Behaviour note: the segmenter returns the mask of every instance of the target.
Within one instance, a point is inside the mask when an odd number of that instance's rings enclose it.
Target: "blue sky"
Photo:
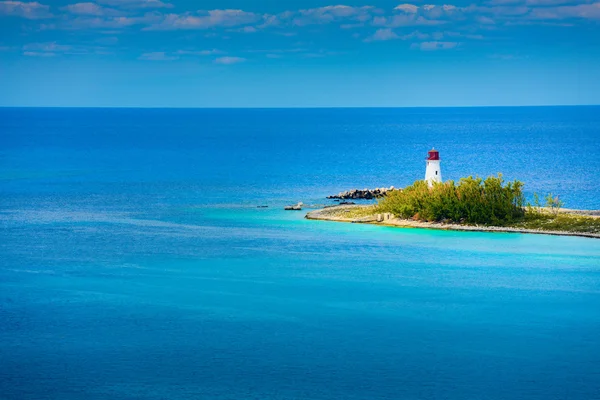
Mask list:
[[[453,1],[439,2],[371,0],[356,1],[293,0],[92,0],[88,1],[46,0],[27,2],[0,0],[0,106],[115,106],[138,107],[297,107],[541,105],[600,104],[600,1],[526,0]]]

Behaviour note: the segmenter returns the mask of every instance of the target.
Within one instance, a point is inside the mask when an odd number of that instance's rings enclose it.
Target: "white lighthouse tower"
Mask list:
[[[442,183],[439,152],[433,149],[428,152],[428,156],[426,160],[426,172],[425,179],[430,187],[433,186],[434,182]]]

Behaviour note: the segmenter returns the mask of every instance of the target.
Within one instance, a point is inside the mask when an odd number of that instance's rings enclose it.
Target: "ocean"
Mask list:
[[[402,187],[424,177],[426,152],[433,147],[440,151],[444,180],[501,173],[508,180],[523,180],[529,199],[534,193],[559,195],[567,208],[600,209],[600,107],[530,107],[522,108],[308,109],[45,109],[0,108],[0,399],[441,399],[600,399],[600,242],[596,239],[523,234],[439,231],[304,220],[305,212],[284,211],[283,206],[301,201],[316,206],[332,203],[324,197],[352,188]]]

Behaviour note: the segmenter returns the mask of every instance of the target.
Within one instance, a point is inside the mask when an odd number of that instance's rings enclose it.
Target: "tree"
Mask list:
[[[564,202],[560,200],[559,196],[553,196],[550,192],[545,198],[546,203],[546,207],[555,215],[557,215],[564,204]]]
[[[430,188],[425,181],[418,181],[401,191],[393,192],[379,202],[379,208],[381,212],[388,212],[403,218],[410,218],[428,221],[443,221],[464,222],[474,224],[503,225],[522,218],[524,214],[524,205],[523,184],[518,181],[505,183],[501,174],[484,179],[470,177],[461,179],[457,184],[452,181],[441,183],[436,182]]]

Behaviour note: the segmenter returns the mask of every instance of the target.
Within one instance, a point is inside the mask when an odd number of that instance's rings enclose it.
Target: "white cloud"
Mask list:
[[[427,5],[423,7],[421,15],[427,19],[438,20],[438,19],[445,20],[452,19],[458,16],[462,13],[462,9],[452,5],[444,5],[440,6],[436,5]]]
[[[42,42],[40,43],[30,43],[23,46],[22,48],[24,56],[39,57],[49,57],[65,55],[83,55],[96,54],[100,55],[113,54],[109,51],[105,48],[107,47],[95,45],[67,45],[59,44],[56,42]]]
[[[281,24],[281,20],[278,16],[272,15],[267,15],[263,16],[263,23],[258,26],[258,28],[263,28],[276,27],[280,25]]]
[[[521,24],[543,23],[546,21],[552,21],[573,19],[590,20],[600,20],[600,2],[591,0],[590,1],[560,0],[493,0],[485,6],[471,5],[460,10],[471,15],[473,15],[476,21],[489,24],[498,23],[505,23],[510,25]]]
[[[394,8],[394,10],[400,11],[413,14],[417,13],[419,9],[419,7],[415,5],[411,4],[401,4]]]
[[[175,54],[182,55],[203,56],[222,54],[224,52],[216,49],[211,49],[213,50],[178,50]]]
[[[463,11],[470,14],[477,15],[487,15],[491,16],[495,18],[516,18],[525,16],[531,10],[527,7],[523,6],[492,6],[494,7],[472,5],[461,9]]]
[[[372,9],[372,7],[354,7],[343,5],[336,5],[334,6],[328,6],[317,8],[300,10],[300,14],[313,17],[316,19],[323,19],[328,20],[332,17],[336,17],[340,18],[349,17]]]
[[[302,27],[329,24],[344,29],[357,29],[358,34],[347,33],[348,37],[353,36],[363,39],[370,33],[363,27],[374,27],[375,32],[364,41],[382,41],[396,39],[408,40],[406,33],[413,29],[426,30],[442,30],[471,33],[460,37],[467,39],[481,39],[481,35],[476,35],[477,31],[493,31],[519,24],[573,24],[600,20],[600,0],[490,0],[486,2],[474,2],[469,6],[464,7],[451,4],[424,4],[420,2],[400,4],[392,9],[381,10],[372,6],[357,7],[345,5],[333,5],[316,8],[284,11],[276,15],[264,14],[237,9],[202,10],[177,13],[164,9],[174,7],[166,0],[79,0],[79,3],[70,4],[60,8],[63,14],[45,24],[38,25],[38,29],[64,29],[77,30],[90,29],[121,30],[132,27],[144,30],[207,30],[207,34],[223,38],[225,31],[252,33],[262,30],[273,34],[290,36],[302,33]],[[32,19],[53,17],[48,6],[37,2],[5,1],[0,0],[0,15],[9,15]],[[453,43],[455,39],[428,32],[431,43]],[[402,32],[403,27],[409,28]]]
[[[382,26],[390,28],[395,28],[405,26],[417,26],[438,25],[451,22],[455,20],[463,18],[463,10],[453,5],[435,5],[427,4],[420,7],[416,5],[406,3],[393,8],[396,12],[388,15],[378,16],[373,19],[373,24],[377,26]]]
[[[438,40],[438,41],[444,38],[462,38],[474,40],[480,40],[484,39],[484,36],[479,34],[474,34],[466,33],[451,31],[443,31],[441,32],[436,32],[431,35],[432,36],[434,40]]]
[[[411,40],[415,39],[417,40],[424,41],[430,38],[432,36],[429,34],[423,33],[419,31],[415,31],[411,33],[400,37],[404,40]]]
[[[146,28],[148,30],[166,30],[189,29],[206,29],[214,27],[232,27],[254,23],[263,19],[259,14],[237,10],[225,9],[227,10],[212,10],[193,14],[189,13],[183,14],[169,14],[164,16],[160,22],[155,23]]]
[[[496,23],[492,18],[485,16],[476,16],[475,19],[476,22],[485,25],[495,25]]]
[[[594,3],[596,0],[491,0],[486,3],[492,5],[516,5],[539,6],[553,6],[570,5],[574,5]]]
[[[382,28],[384,29],[379,29],[371,36],[370,36],[364,40],[365,42],[380,41],[384,41],[398,39],[400,38],[392,29],[388,28]]]
[[[122,14],[118,11],[113,9],[102,7],[94,3],[86,2],[82,3],[71,4],[63,8],[63,9],[72,14],[80,15],[97,16],[114,16]]]
[[[373,25],[378,26],[382,26],[390,28],[395,28],[405,26],[418,26],[437,25],[446,23],[446,21],[442,20],[427,19],[417,14],[400,14],[387,17],[376,17],[373,21]]]
[[[40,52],[27,51],[23,52],[24,57],[25,56],[32,57],[52,57],[56,56],[56,53],[48,52]]]
[[[244,62],[247,60],[245,58],[237,57],[225,56],[223,57],[215,58],[214,63],[219,64],[228,65],[240,63]]]
[[[292,53],[302,53],[308,51],[308,49],[306,48],[288,48],[284,49],[258,49],[248,50],[245,52],[252,53],[269,53],[273,54]]]
[[[530,17],[534,19],[554,20],[569,19],[585,19],[600,20],[600,2],[592,4],[582,4],[570,6],[549,7],[541,8],[536,8],[531,10]]]
[[[343,29],[353,29],[360,28],[365,26],[365,24],[361,22],[357,22],[359,23],[344,24],[340,25],[340,28]]]
[[[238,32],[249,33],[254,33],[258,31],[255,27],[251,26],[246,26],[237,30]]]
[[[30,51],[53,52],[53,53],[58,52],[65,52],[69,51],[73,49],[73,47],[68,45],[61,45],[54,42],[47,42],[43,43],[33,43],[27,44],[23,46],[23,50]]]
[[[372,19],[372,14],[380,12],[372,6],[354,7],[343,5],[336,5],[309,9],[305,9],[294,12],[289,11],[277,17],[281,21],[291,19],[293,25],[298,26],[303,26],[317,24],[326,24],[338,21],[357,21],[364,22]]]
[[[58,28],[68,30],[105,29],[118,30],[138,25],[148,25],[156,22],[160,20],[161,16],[155,13],[147,13],[144,15],[135,17],[121,16],[101,16],[79,15],[72,18],[65,19],[57,25],[53,27],[48,27],[48,29],[52,28],[54,29]]]
[[[166,3],[159,0],[97,0],[97,3],[114,7],[125,8],[129,9],[144,8],[171,8],[174,6],[172,4]]]
[[[164,52],[147,52],[149,53],[144,53],[139,56],[138,59],[142,60],[157,61],[167,61],[174,60],[178,59],[178,57],[169,55]]]
[[[419,49],[423,51],[449,50],[456,48],[461,44],[457,42],[430,41],[427,42],[415,43],[410,47],[414,49]]]
[[[0,1],[0,15],[21,17],[28,19],[39,19],[52,17],[49,6],[41,4],[37,2],[6,1]]]
[[[438,33],[430,34],[417,31],[403,35],[399,35],[390,29],[386,28],[384,29],[380,29],[373,35],[364,40],[366,42],[391,40],[398,39],[410,41],[411,40],[426,41],[432,38],[432,36],[441,38],[443,35],[442,33]]]
[[[523,0],[488,0],[490,1],[486,1],[485,4],[493,6],[498,5],[516,5],[526,2]]]

